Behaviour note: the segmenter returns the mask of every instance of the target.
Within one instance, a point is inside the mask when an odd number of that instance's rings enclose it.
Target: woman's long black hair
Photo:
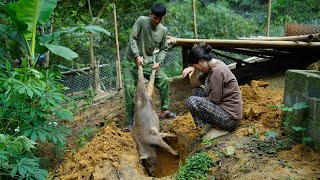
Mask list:
[[[212,51],[211,53],[212,47],[209,45],[205,44],[203,45],[198,45],[195,47],[193,47],[189,53],[188,58],[188,62],[190,65],[194,64],[198,64],[200,59],[207,60],[205,61],[210,61],[212,58]]]

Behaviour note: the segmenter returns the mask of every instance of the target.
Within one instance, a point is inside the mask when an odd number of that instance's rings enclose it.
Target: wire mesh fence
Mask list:
[[[251,17],[244,11],[238,11],[234,10],[233,14],[225,15],[217,14],[205,18],[205,22],[200,20],[197,23],[199,30],[199,38],[216,39],[215,35],[208,35],[204,32],[210,30],[215,31],[217,36],[223,34],[224,39],[235,39],[236,37],[253,36],[264,36],[265,32],[265,27],[255,28],[255,23],[251,23]],[[82,64],[87,68],[81,68],[81,71],[69,71],[64,73],[64,79],[63,84],[70,89],[64,92],[69,97],[69,102],[77,104],[81,101],[85,104],[90,104],[96,96],[95,81],[96,76],[94,71],[90,69],[89,58],[89,53],[85,53],[82,57],[87,64]],[[105,40],[109,47],[105,47],[101,40],[101,36],[97,35],[94,40],[96,57],[100,63],[99,68],[99,74],[101,89],[109,96],[119,92],[119,85],[117,77],[117,70],[115,46],[115,40],[113,36]],[[189,38],[194,38],[193,25],[192,4],[181,1],[180,9],[176,9],[168,4],[168,16],[163,23],[168,28],[169,34],[176,37]],[[182,47],[175,47],[170,49],[162,65],[166,74],[170,77],[180,76],[183,67],[182,56]],[[118,15],[119,38],[127,37],[129,33],[125,27],[132,26],[137,18],[142,15],[148,15],[148,11],[140,11],[133,14],[122,14]],[[271,22],[270,31],[269,36],[285,36],[285,25],[278,25]],[[320,26],[320,18],[318,14],[313,16],[314,12],[310,12],[310,20],[302,22],[292,19],[291,22],[302,24],[310,24],[316,26]],[[250,56],[228,52],[223,52],[224,54],[241,59],[249,58]],[[104,21],[107,23],[102,26],[108,27],[113,26],[113,18],[110,14]],[[235,62],[225,57],[215,55],[215,58],[223,60],[227,65]],[[241,30],[241,22],[246,22],[245,26],[252,26],[250,33]],[[124,56],[126,44],[120,44],[120,56]],[[229,18],[231,23],[226,25],[220,26],[221,19],[225,20]],[[237,23],[234,19],[241,15],[242,20]],[[201,18],[202,14],[207,13],[198,11],[197,16]],[[189,10],[189,13],[179,13],[179,11]],[[183,22],[186,26],[182,28],[178,24]],[[267,9],[262,14],[267,15]],[[219,9],[222,13],[227,10]],[[69,67],[71,70],[75,67]],[[91,99],[90,101],[85,99]]]

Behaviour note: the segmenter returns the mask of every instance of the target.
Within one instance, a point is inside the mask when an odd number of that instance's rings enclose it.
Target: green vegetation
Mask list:
[[[218,0],[216,1],[196,1],[197,23],[199,38],[234,39],[238,37],[260,35],[264,36],[267,16],[267,1],[257,0]],[[272,12],[270,30],[271,36],[283,36],[285,24],[290,22],[307,23],[320,18],[320,8],[317,4],[317,0],[308,0],[308,3],[302,3],[298,0],[283,0],[279,1],[274,1],[272,5]],[[62,29],[74,26],[83,26],[91,23],[98,14],[104,3],[103,1],[90,1],[93,17],[92,19],[89,12],[89,5],[87,0],[76,1],[72,0],[59,1],[52,20],[53,24],[53,29]],[[186,0],[184,1],[163,1],[168,7],[168,12],[163,23],[168,29],[169,34],[176,37],[187,38],[194,38],[192,8],[192,0]],[[117,4],[118,31],[120,52],[122,58],[128,42],[128,38],[132,27],[137,17],[144,15],[148,15],[149,8],[155,2],[150,0],[142,1],[129,1],[119,0]],[[100,33],[94,36],[95,59],[102,64],[114,64],[116,57],[116,51],[113,16],[113,8],[111,0],[96,24],[112,33],[110,37]],[[73,35],[65,35],[61,42],[65,46],[69,47],[79,53],[79,58],[72,61],[64,61],[60,58],[53,56],[53,63],[57,63],[62,64],[66,67],[75,69],[89,66],[90,53],[89,52],[89,37],[82,32],[79,32]],[[174,65],[180,67],[179,63]],[[175,72],[171,74],[177,75]]]
[[[14,179],[22,178],[31,178],[42,179],[46,176],[47,172],[39,167],[39,162],[35,152],[37,148],[36,144],[43,143],[52,143],[58,148],[63,149],[66,140],[65,135],[71,133],[66,128],[63,122],[72,120],[73,116],[71,112],[61,107],[66,97],[61,93],[65,88],[59,83],[60,75],[51,68],[47,70],[39,71],[33,68],[28,68],[25,59],[22,63],[22,68],[16,68],[12,69],[10,64],[7,60],[5,70],[0,69],[0,81],[1,85],[0,90],[0,103],[1,107],[0,114],[1,121],[0,126],[0,175],[1,179],[8,176]]]
[[[293,112],[295,109],[298,114],[300,110],[303,110],[309,107],[308,104],[304,103],[305,102],[301,102],[299,103],[295,103],[294,105],[290,106],[282,106],[281,108],[283,112],[287,114],[286,118],[283,119],[283,122],[284,128],[287,134],[289,134],[289,137],[292,141],[300,143],[305,144],[311,143],[311,138],[307,136],[305,136],[305,132],[306,128],[300,126],[296,126],[289,123],[289,119],[293,118],[292,117],[292,114],[288,112]]]
[[[180,164],[177,176],[176,177],[177,180],[183,180],[187,179],[194,180],[198,180],[203,179],[203,180],[207,179],[207,175],[210,167],[211,168],[213,166],[213,162],[206,152],[199,152],[201,153],[197,153],[187,158],[186,161],[185,165],[181,166],[181,164]]]
[[[271,108],[281,109],[283,112],[283,116],[286,118],[283,118],[283,127],[285,131],[289,138],[289,141],[294,142],[305,144],[311,143],[312,139],[309,137],[305,136],[305,128],[301,126],[294,125],[291,123],[288,122],[293,118],[292,116],[292,112],[294,111],[297,113],[301,113],[301,112],[309,107],[307,103],[303,102],[298,102],[300,103],[296,103],[291,106],[284,106],[283,104],[270,107]]]
[[[47,52],[49,50],[54,53],[67,59],[72,59],[78,57],[76,53],[72,51],[68,48],[52,43],[54,39],[49,38],[46,36],[40,36],[37,32],[37,24],[44,24],[48,19],[53,9],[55,8],[57,0],[49,1],[21,0],[15,3],[3,4],[0,6],[3,11],[10,17],[8,24],[12,24],[10,25],[0,24],[0,30],[1,34],[4,34],[12,40],[19,46],[20,53],[16,53],[17,57],[15,57],[21,61],[26,60],[28,64],[28,67],[32,66],[33,67],[35,66],[40,54]]]
[[[85,128],[81,130],[82,131],[78,134],[77,138],[77,142],[80,147],[81,147],[87,144],[89,140],[89,138],[90,138],[96,134],[97,130],[96,128],[85,127]]]

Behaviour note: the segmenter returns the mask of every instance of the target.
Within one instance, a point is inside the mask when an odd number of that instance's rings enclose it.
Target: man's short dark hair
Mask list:
[[[157,3],[151,7],[151,13],[152,13],[158,17],[163,17],[166,13],[166,6],[162,3]]]

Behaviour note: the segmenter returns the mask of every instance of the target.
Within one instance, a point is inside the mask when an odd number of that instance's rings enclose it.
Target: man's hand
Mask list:
[[[184,79],[188,74],[189,79],[191,77],[195,70],[195,68],[193,67],[187,67],[189,68],[185,68],[182,72],[182,75]]]
[[[136,64],[139,65],[143,65],[144,61],[142,56],[138,56],[137,58],[136,56]]]
[[[154,63],[153,68],[153,69],[158,70],[160,66],[160,64],[159,63]]]

